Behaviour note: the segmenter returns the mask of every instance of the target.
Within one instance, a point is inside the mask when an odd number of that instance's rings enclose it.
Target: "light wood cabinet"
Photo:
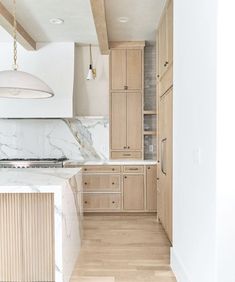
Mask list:
[[[140,90],[141,92],[142,86],[142,49],[112,49],[111,52],[110,64],[111,70],[111,91],[124,90]]]
[[[111,86],[111,89],[115,91],[118,90],[125,90],[126,82],[126,50],[124,49],[116,49],[112,50],[110,55],[111,57],[110,61],[111,75],[112,73],[110,82]]]
[[[172,140],[173,120],[172,113],[173,109],[172,100],[173,92],[171,88],[170,90],[163,95],[160,99],[160,111],[159,120],[160,124],[159,128],[160,134],[159,138],[160,154],[160,161],[157,175],[159,180],[158,181],[158,206],[157,206],[159,218],[170,240],[172,240]]]
[[[150,211],[156,211],[157,209],[157,166],[147,166],[146,171],[146,209]]]
[[[100,211],[111,210],[120,210],[121,205],[120,204],[121,201],[120,194],[114,194],[96,193],[90,194],[86,193],[88,194],[84,194],[83,198],[83,202],[84,210],[87,211],[97,211],[102,210]]]
[[[134,150],[141,151],[142,149],[142,97],[140,93],[127,93],[127,108],[126,106],[127,114],[127,127],[126,125],[127,132],[126,130],[127,143],[126,145],[128,150]]]
[[[122,150],[127,148],[127,110],[126,99],[127,101],[126,93],[118,92],[113,92],[111,95],[111,110],[110,108],[111,116],[111,146],[112,150]]]
[[[135,44],[132,42],[123,42],[119,43],[111,44],[110,61],[110,159],[143,159],[143,74],[144,42],[138,42]],[[112,45],[116,46],[113,49]]]
[[[126,210],[144,210],[144,179],[143,175],[137,175],[125,174],[123,177],[123,209]]]
[[[157,165],[151,165],[149,166],[136,164],[138,165],[124,165],[120,166],[104,165],[88,165],[83,167],[83,207],[85,212],[156,212],[157,199],[156,198],[157,194],[156,183],[157,185],[156,176],[156,169]],[[66,167],[70,167],[68,164]]]
[[[126,50],[127,58],[127,80],[126,84],[127,88],[126,90],[142,90],[142,79],[143,71],[142,62],[143,50],[141,49],[128,49]]]
[[[83,178],[83,183],[84,191],[87,192],[116,192],[120,191],[120,176],[118,175],[96,174],[98,175],[84,175]]]
[[[159,24],[158,31],[158,77],[161,78],[169,68],[172,64],[173,60],[173,1],[171,0],[169,2],[168,0],[166,7]]]

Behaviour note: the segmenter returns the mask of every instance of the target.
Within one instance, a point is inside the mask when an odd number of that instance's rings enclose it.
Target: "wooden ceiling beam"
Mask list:
[[[103,0],[90,0],[91,6],[92,11],[96,29],[101,54],[105,55],[109,54],[109,45],[107,28],[105,10],[105,1]]]
[[[27,32],[17,21],[17,40],[25,49],[30,50],[36,50],[36,42]],[[6,31],[12,35],[13,35],[13,31],[14,19],[13,15],[6,9],[4,5],[0,2],[0,24]]]

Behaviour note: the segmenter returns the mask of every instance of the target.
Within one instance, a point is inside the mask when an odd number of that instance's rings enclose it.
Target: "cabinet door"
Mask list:
[[[136,49],[129,49],[125,52],[127,52],[127,84],[128,90],[141,90],[142,88],[142,50]]]
[[[146,176],[146,195],[147,199],[146,200],[147,210],[157,211],[157,166],[149,166],[147,167]]]
[[[157,210],[158,208],[158,214],[164,228],[170,240],[172,239],[172,98],[173,94],[172,89],[165,94],[160,98],[159,113],[159,136],[160,158],[160,162],[158,170],[158,198],[159,196]]]
[[[165,151],[165,161],[164,159],[165,164],[164,164],[166,175],[165,199],[165,214],[166,220],[165,227],[166,233],[167,233],[170,240],[172,240],[172,160],[173,162],[172,153],[172,142],[173,120],[173,115],[172,117],[173,109],[173,104],[172,106],[173,100],[173,93],[171,89],[165,96],[165,113],[166,125],[165,134],[166,138]]]
[[[144,176],[142,175],[129,175],[127,174],[123,176],[123,206],[124,210],[143,210],[144,208]]]
[[[131,150],[141,150],[142,148],[142,97],[140,93],[127,93],[127,148]]]
[[[127,132],[126,123],[127,118],[126,105],[126,93],[119,92],[117,93],[112,93],[111,96],[111,145],[111,149],[114,150],[122,150],[126,148],[126,130]]]
[[[169,1],[166,11],[167,29],[167,60],[169,66],[173,61],[173,1],[171,1],[173,0]]]
[[[127,85],[126,80],[126,50],[124,49],[117,49],[111,51],[111,66],[110,64],[111,70],[111,90],[124,90],[126,85]]]
[[[159,70],[159,74],[161,78],[162,76],[166,70],[167,54],[167,45],[166,30],[167,26],[166,21],[166,15],[164,15],[160,23],[158,31],[158,37],[159,43],[158,45],[159,49],[158,56]]]

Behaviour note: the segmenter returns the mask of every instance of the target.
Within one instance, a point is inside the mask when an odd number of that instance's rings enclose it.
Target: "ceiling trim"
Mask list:
[[[36,50],[36,42],[27,32],[17,21],[17,40],[25,49],[30,50]],[[4,5],[0,2],[0,24],[6,31],[12,35],[13,33],[14,18],[12,14],[6,9]]]
[[[104,55],[109,54],[109,45],[107,28],[105,12],[105,5],[104,0],[90,0],[92,12],[96,29],[99,45],[101,53],[102,54]]]

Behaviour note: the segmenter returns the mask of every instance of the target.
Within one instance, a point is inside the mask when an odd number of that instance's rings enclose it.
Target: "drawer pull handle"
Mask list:
[[[116,183],[112,182],[112,186],[113,185]]]
[[[159,180],[159,178],[156,179]]]
[[[113,205],[115,202],[116,201],[112,201]]]
[[[113,171],[116,169],[112,168],[112,172]]]
[[[87,182],[86,182],[83,184],[87,185]]]
[[[85,204],[87,204],[87,201],[85,201]]]
[[[87,171],[87,168],[84,168],[84,171]]]
[[[129,168],[129,170],[136,171],[139,169],[137,168]]]
[[[150,167],[147,168],[150,169]]]
[[[127,177],[128,176],[123,177],[126,179]]]
[[[130,149],[130,146],[129,146],[126,148]]]
[[[131,156],[131,154],[123,154],[123,156]]]

